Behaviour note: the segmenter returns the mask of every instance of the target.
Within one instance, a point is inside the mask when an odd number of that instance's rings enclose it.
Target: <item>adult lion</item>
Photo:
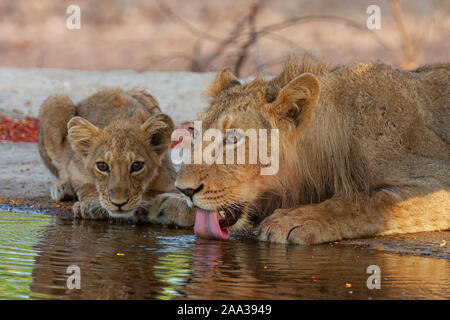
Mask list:
[[[249,84],[241,84],[229,69],[223,69],[209,88],[210,106],[199,116],[204,130],[209,128],[278,129],[280,138],[279,153],[279,172],[274,175],[260,175],[262,165],[214,164],[184,164],[178,174],[175,186],[191,198],[197,209],[195,230],[198,234],[211,237],[228,238],[228,226],[233,230],[244,229],[254,222],[259,240],[281,243],[309,244],[377,235],[437,230],[450,228],[450,99],[449,86],[450,64],[425,66],[413,71],[406,71],[381,63],[356,63],[332,69],[309,59],[293,59],[287,62],[282,73],[272,80],[266,81],[258,77]],[[240,139],[224,140],[225,144],[235,143]]]

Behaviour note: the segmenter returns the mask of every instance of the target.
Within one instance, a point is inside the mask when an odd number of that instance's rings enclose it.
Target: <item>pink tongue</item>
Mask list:
[[[218,213],[214,211],[208,211],[196,208],[196,218],[194,228],[194,232],[201,237],[208,238],[213,238],[225,240],[230,237],[230,233],[229,229],[225,227],[223,228],[220,227],[218,219]]]

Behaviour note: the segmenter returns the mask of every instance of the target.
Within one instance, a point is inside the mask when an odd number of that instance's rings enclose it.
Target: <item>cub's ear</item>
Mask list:
[[[206,92],[206,95],[212,99],[213,100],[217,97],[220,92],[229,88],[235,85],[241,85],[241,84],[238,79],[232,72],[230,68],[225,68],[217,75],[214,81],[209,87]]]
[[[68,138],[70,142],[72,148],[75,153],[82,157],[86,157],[88,154],[90,149],[95,142],[98,137],[100,133],[100,129],[82,117],[76,116],[71,119],[68,123]]]
[[[163,113],[158,113],[151,116],[146,122],[142,124],[140,128],[144,131],[146,138],[150,144],[152,149],[159,155],[163,155],[167,151],[170,146],[171,142],[171,135],[174,129],[174,125],[172,119],[167,115]]]
[[[307,125],[319,100],[320,86],[317,77],[311,73],[305,73],[290,81],[286,86],[281,89],[276,99],[272,104],[271,109],[274,115],[278,118],[286,119],[294,123],[296,127],[303,127]]]

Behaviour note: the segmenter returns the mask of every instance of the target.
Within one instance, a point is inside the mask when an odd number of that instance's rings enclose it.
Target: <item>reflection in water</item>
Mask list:
[[[32,271],[35,266],[35,258],[38,253],[33,248],[33,246],[42,232],[44,226],[48,224],[49,216],[30,214],[17,214],[5,213],[0,211],[0,299],[24,299],[29,298],[32,293],[29,288],[32,281],[31,275]],[[46,296],[35,294],[37,298]]]
[[[248,237],[236,236],[229,241],[221,241],[198,239],[188,231],[103,222],[75,221],[41,215],[0,213],[0,298],[118,299],[304,299],[308,299],[429,298],[445,299],[450,297],[450,261],[397,255],[357,248],[336,248],[327,244],[318,246],[287,246],[262,243]],[[381,290],[369,290],[366,285],[367,278],[366,267],[375,264],[381,268]],[[66,270],[69,265],[78,265],[81,270],[81,290],[69,290],[66,286],[67,277]]]

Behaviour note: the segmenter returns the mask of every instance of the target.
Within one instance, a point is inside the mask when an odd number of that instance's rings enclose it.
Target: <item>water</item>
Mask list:
[[[396,255],[362,248],[338,247],[328,244],[304,247],[261,243],[250,237],[235,236],[229,241],[204,240],[196,238],[191,231],[93,221],[74,221],[49,215],[0,212],[0,299],[307,299],[448,299],[450,290],[450,264],[449,260]],[[369,265],[378,265],[381,270],[381,290],[368,290],[366,283],[369,274],[365,272]],[[81,274],[81,289],[67,289],[67,268],[71,265],[79,266]]]

